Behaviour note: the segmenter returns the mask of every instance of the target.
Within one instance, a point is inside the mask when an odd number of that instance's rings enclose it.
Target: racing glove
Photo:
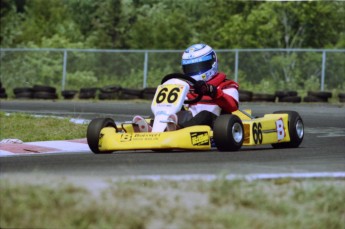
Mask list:
[[[217,95],[217,87],[213,85],[208,84],[204,81],[203,80],[199,80],[194,84],[195,92],[198,94],[207,95],[211,97],[211,98],[215,98]]]

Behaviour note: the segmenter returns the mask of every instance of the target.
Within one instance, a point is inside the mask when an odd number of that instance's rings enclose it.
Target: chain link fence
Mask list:
[[[17,87],[30,87],[34,85],[47,85],[55,87],[59,90],[78,90],[84,87],[101,87],[113,85],[129,88],[136,88],[155,87],[159,84],[162,77],[169,73],[181,71],[180,63],[183,50],[113,50],[57,49],[0,49],[0,78],[3,86],[9,91]],[[256,92],[273,92],[277,90],[294,90],[303,91],[312,90],[329,91],[334,90],[345,92],[345,49],[231,49],[227,50],[216,50],[219,62],[219,70],[226,73],[229,77],[240,83],[240,89]]]

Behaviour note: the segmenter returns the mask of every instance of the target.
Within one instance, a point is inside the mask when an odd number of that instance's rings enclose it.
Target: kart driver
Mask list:
[[[197,125],[207,125],[213,128],[214,120],[222,113],[230,113],[236,111],[238,108],[239,96],[238,89],[239,85],[234,81],[226,79],[226,75],[222,72],[218,72],[218,60],[215,52],[209,45],[203,44],[194,44],[185,50],[182,56],[182,69],[184,74],[193,78],[197,81],[195,85],[191,85],[191,90],[187,95],[188,99],[192,99],[198,96],[196,93],[201,93],[203,96],[201,100],[195,104],[185,105],[186,109],[169,116],[167,122],[167,131],[170,131],[186,127]],[[141,116],[135,116],[132,122],[138,124],[139,132],[149,132],[153,129]]]

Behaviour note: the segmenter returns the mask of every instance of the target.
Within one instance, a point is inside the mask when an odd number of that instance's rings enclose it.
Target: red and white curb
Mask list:
[[[0,157],[7,156],[25,155],[36,154],[60,153],[77,152],[83,152],[92,153],[87,143],[86,139],[76,139],[74,140],[48,141],[26,142],[16,141],[0,143]]]

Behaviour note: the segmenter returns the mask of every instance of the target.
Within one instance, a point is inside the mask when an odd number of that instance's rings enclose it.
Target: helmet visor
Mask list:
[[[210,55],[210,57],[212,57],[207,60],[195,63],[186,64],[186,63],[182,65],[182,69],[185,74],[189,76],[191,76],[201,74],[211,69],[212,69],[213,65],[214,64],[216,60],[213,55]]]

